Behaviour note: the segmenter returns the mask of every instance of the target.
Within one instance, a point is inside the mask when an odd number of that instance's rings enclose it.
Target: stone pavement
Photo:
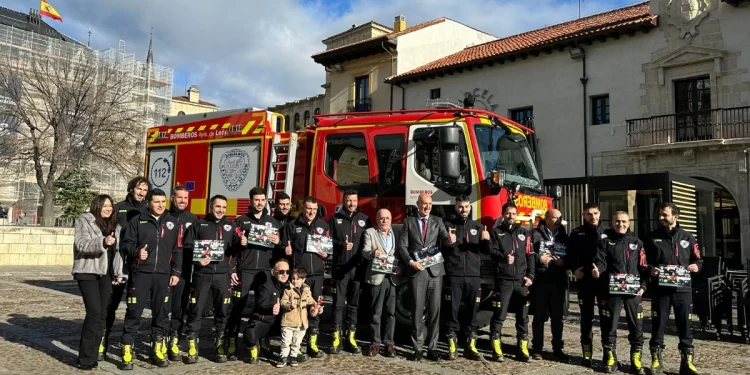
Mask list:
[[[0,267],[0,374],[67,374],[80,372],[74,368],[84,310],[77,286],[70,275],[68,267],[17,267]],[[114,354],[108,361],[100,363],[99,373],[162,375],[177,374],[361,374],[429,374],[452,375],[477,374],[589,374],[601,371],[601,350],[595,345],[595,369],[580,367],[580,348],[578,344],[577,306],[571,306],[573,311],[566,321],[565,331],[566,351],[574,356],[571,364],[563,364],[547,359],[526,364],[513,360],[515,345],[512,314],[505,325],[503,341],[507,360],[503,363],[468,361],[462,358],[437,364],[427,361],[418,364],[404,359],[412,353],[405,341],[397,347],[398,357],[392,359],[380,356],[373,358],[356,355],[342,354],[309,361],[296,368],[277,369],[268,361],[252,366],[243,362],[213,363],[211,350],[211,319],[204,319],[201,346],[203,356],[198,364],[188,365],[172,362],[168,368],[156,368],[147,361],[148,319],[144,319],[136,346],[138,357],[134,371],[124,372],[117,369],[120,358],[116,355],[124,307],[122,303],[109,350]],[[696,332],[696,361],[702,373],[715,375],[750,374],[750,346],[738,342],[715,341],[712,333]],[[675,331],[671,331],[666,338],[667,349],[664,356],[669,374],[676,374],[679,366],[679,354],[676,349]],[[623,318],[618,336],[620,360],[629,367],[627,336]],[[489,359],[490,354],[487,332],[483,331],[478,345]],[[648,306],[646,302],[646,341],[650,336]],[[323,347],[327,348],[331,338],[323,337]],[[247,359],[247,353],[243,348],[240,359]],[[599,340],[598,327],[595,327],[595,340]],[[645,363],[651,359],[646,354]]]

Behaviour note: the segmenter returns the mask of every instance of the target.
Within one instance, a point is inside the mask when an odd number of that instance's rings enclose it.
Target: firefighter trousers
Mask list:
[[[190,273],[188,272],[187,274],[183,273],[178,284],[172,287],[171,297],[169,301],[171,314],[170,321],[170,336],[175,337],[184,332],[185,328],[185,321],[187,318],[187,310],[189,302],[190,292]]]
[[[334,312],[333,310],[334,330],[340,330],[343,326],[347,329],[356,329],[358,304],[360,296],[360,281],[355,278],[355,269],[342,274],[335,280],[336,290],[333,294]],[[346,310],[346,316],[344,321],[344,310]]]
[[[229,291],[230,275],[226,273],[208,274],[195,273],[192,278],[190,302],[188,315],[187,334],[190,337],[197,338],[200,332],[203,310],[206,304],[206,299],[212,296],[214,311],[214,324],[217,334],[222,335],[226,325],[228,308],[230,301]]]
[[[130,274],[128,285],[127,298],[127,308],[123,328],[123,332],[121,341],[123,345],[133,345],[140,323],[141,317],[147,301],[150,297],[150,307],[152,316],[151,327],[151,334],[152,340],[166,336],[169,330],[168,313],[168,303],[170,292],[169,282],[170,274],[148,273],[135,271]]]
[[[497,336],[501,336],[502,328],[508,312],[511,307],[516,316],[516,325],[517,339],[526,339],[528,335],[528,314],[529,304],[528,287],[523,286],[523,282],[519,280],[497,280],[495,283],[495,288],[493,304],[494,311],[491,320],[491,337]]]
[[[624,307],[629,332],[628,339],[631,348],[638,349],[642,348],[644,341],[642,327],[643,307],[642,298],[639,296],[632,296],[610,295],[605,305],[603,302],[604,309],[602,313],[604,316],[601,327],[602,337],[602,347],[612,349],[616,348],[617,331],[621,311]]]
[[[230,336],[237,336],[240,330],[244,311],[253,311],[255,304],[255,293],[257,289],[267,281],[270,277],[269,271],[261,270],[244,270],[238,273],[240,284],[233,287],[232,294],[232,299],[233,303],[227,324],[226,333]]]
[[[533,284],[533,290],[530,297],[534,299],[535,305],[532,326],[533,335],[532,342],[535,351],[540,352],[543,350],[545,339],[545,324],[548,319],[550,320],[552,339],[552,347],[554,351],[562,350],[564,346],[563,335],[563,318],[566,290],[564,287],[550,283]]]
[[[304,282],[310,287],[313,299],[317,302],[323,291],[324,281],[324,275],[308,275]],[[308,334],[318,334],[319,328],[320,316],[313,317],[309,315],[308,319],[309,327]]]
[[[481,277],[448,276],[449,289],[449,293],[445,295],[446,302],[445,306],[445,310],[451,312],[446,318],[446,336],[453,337],[459,332],[463,332],[467,334],[473,333],[478,329],[477,324],[476,315],[478,304],[478,300],[481,295]],[[459,310],[463,302],[463,311]]]
[[[675,323],[677,327],[679,340],[678,349],[682,350],[693,348],[693,338],[691,326],[693,304],[692,301],[692,291],[676,291],[666,287],[659,287],[655,292],[652,298],[652,336],[649,344],[651,348],[665,348],[663,340],[670,313],[670,307],[674,308]]]
[[[580,339],[582,345],[593,345],[593,332],[594,310],[595,304],[598,306],[600,322],[604,321],[602,302],[602,293],[595,287],[590,285],[591,281],[586,280],[582,280],[577,283],[578,291],[578,301],[581,317],[581,332]]]

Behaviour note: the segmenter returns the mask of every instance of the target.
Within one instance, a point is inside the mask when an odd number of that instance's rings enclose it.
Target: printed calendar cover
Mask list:
[[[685,267],[674,265],[667,265],[665,266],[659,266],[659,272],[658,281],[659,286],[672,287],[691,287],[691,279],[690,272]]]
[[[332,238],[325,236],[315,234],[317,235],[307,235],[307,244],[306,251],[314,253],[324,252],[330,255],[334,254],[333,253],[333,247]]]
[[[635,295],[640,288],[640,276],[636,275],[626,274],[610,274],[609,291],[610,294],[623,295]]]
[[[197,240],[194,245],[193,252],[193,261],[198,262],[207,257],[211,258],[212,262],[216,261],[220,261],[224,260],[224,254],[225,250],[224,246],[224,242],[220,240]]]
[[[395,274],[396,268],[397,266],[395,261],[396,259],[394,255],[388,255],[379,258],[374,256],[372,266],[371,270],[376,273]]]
[[[278,235],[278,229],[268,226],[256,224],[252,224],[246,235],[249,243],[260,246],[272,248],[276,246],[269,240],[269,235]]]
[[[425,269],[434,265],[444,262],[444,259],[439,249],[439,246],[434,246],[432,247],[424,248],[414,253],[417,262],[421,264]]]

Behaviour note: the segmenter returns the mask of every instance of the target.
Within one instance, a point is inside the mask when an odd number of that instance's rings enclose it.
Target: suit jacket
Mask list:
[[[420,272],[428,272],[430,276],[437,277],[445,275],[444,263],[440,263],[427,268],[423,271],[417,271],[408,265],[412,260],[416,260],[413,253],[419,251],[424,248],[441,245],[445,246],[449,245],[448,240],[448,233],[443,223],[442,219],[431,214],[428,219],[428,226],[426,238],[423,242],[421,231],[420,217],[407,217],[404,222],[400,239],[399,252],[406,269],[404,275],[408,277],[413,277]]]
[[[363,242],[362,255],[366,262],[365,283],[372,285],[380,285],[385,278],[386,274],[372,272],[372,263],[375,250],[379,248],[384,252],[386,248],[381,235],[378,235],[379,229],[377,228],[369,228],[364,233]],[[399,252],[399,241],[400,233],[393,228],[391,228],[393,235],[393,248],[390,254],[396,257],[395,264],[398,268],[400,255]],[[399,268],[403,269],[403,265]],[[394,282],[389,279],[392,284]]]

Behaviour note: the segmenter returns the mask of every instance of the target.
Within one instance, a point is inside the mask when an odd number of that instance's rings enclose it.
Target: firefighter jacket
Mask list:
[[[128,194],[124,201],[119,202],[114,205],[114,211],[117,216],[118,223],[123,229],[127,228],[129,223],[134,217],[138,216],[142,213],[148,214],[148,211],[144,201],[138,202],[135,200],[132,194]]]
[[[300,216],[288,223],[283,232],[281,241],[281,245],[285,247],[290,241],[292,249],[292,259],[293,267],[304,267],[308,273],[308,277],[316,275],[323,275],[325,270],[325,260],[316,253],[311,252],[307,252],[307,235],[315,235],[330,236],[330,232],[327,223],[320,218],[316,217],[311,224],[307,223],[301,214]]]
[[[481,276],[481,260],[480,253],[488,254],[491,246],[491,239],[486,241],[481,239],[482,233],[484,229],[483,225],[469,218],[465,218],[459,215],[452,215],[443,220],[448,233],[454,232],[456,239],[455,244],[442,245],[441,252],[444,258],[446,271],[449,276],[477,277]]]
[[[636,237],[630,232],[623,234],[618,233],[611,229],[605,231],[607,238],[600,240],[594,262],[600,273],[600,278],[605,282],[609,283],[609,278],[611,274],[622,274],[637,275],[641,277],[640,280],[641,288],[645,291],[649,276],[644,247],[643,242]]]
[[[285,215],[283,214],[279,211],[278,211],[274,213],[273,218],[278,222],[279,226],[279,228],[284,228],[289,222],[294,220],[294,219],[291,214],[291,211],[290,213]]]
[[[176,224],[179,228],[178,233],[178,247],[183,248],[182,265],[181,269],[184,277],[189,279],[190,272],[192,271],[192,250],[186,251],[183,246],[183,243],[188,230],[193,224],[199,220],[197,216],[185,210],[177,210],[174,205],[170,208],[169,213],[177,220]]]
[[[649,267],[653,268],[665,265],[675,265],[687,267],[691,264],[697,264],[699,273],[703,264],[698,243],[691,234],[684,230],[678,224],[675,228],[671,230],[661,227],[652,232],[645,241],[646,256]],[[690,288],[677,288],[686,291],[692,290]]]
[[[250,212],[239,217],[235,222],[242,232],[248,235],[248,245],[240,251],[235,259],[235,263],[234,268],[236,272],[262,270],[267,271],[272,268],[271,261],[283,251],[282,242],[272,247],[268,247],[255,244],[250,241],[250,237],[254,234],[250,231],[253,224],[265,227],[276,228],[280,238],[281,236],[282,228],[276,220],[264,212],[260,218],[256,218],[254,213]]]
[[[197,261],[193,262],[193,272],[196,274],[223,274],[231,272],[232,260],[240,246],[242,233],[233,221],[228,220],[225,216],[218,220],[215,219],[212,214],[208,214],[205,218],[199,220],[193,225],[189,229],[183,245],[185,249],[185,254],[190,254],[191,258],[197,241],[202,240],[216,240],[221,241],[224,245],[224,255],[222,260],[211,261],[208,265],[203,266]]]
[[[360,212],[359,207],[351,216],[343,209],[337,212],[330,218],[328,223],[331,233],[334,251],[333,258],[333,266],[342,269],[346,272],[356,269],[362,261],[361,249],[364,241],[362,241],[365,230],[371,226],[368,216]],[[347,240],[353,244],[352,250],[346,250],[344,243]]]
[[[604,228],[601,225],[595,226],[585,223],[574,229],[569,235],[566,263],[568,268],[574,272],[579,268],[583,267],[583,278],[581,281],[587,282],[587,285],[594,285],[594,280],[591,274],[593,267],[594,260],[598,247],[599,241],[608,237],[604,232]]]
[[[260,286],[256,294],[256,301],[252,315],[253,319],[259,321],[272,325],[279,324],[284,310],[280,307],[278,315],[273,315],[273,307],[278,301],[281,306],[281,299],[285,290],[289,287],[289,282],[281,283],[272,275],[264,284]]]
[[[535,267],[536,257],[533,251],[532,244],[532,234],[524,227],[519,225],[515,225],[510,226],[503,221],[491,232],[492,244],[490,252],[492,258],[497,261],[497,271],[496,278],[500,280],[515,281],[521,282],[524,276],[533,280],[535,275]],[[507,260],[509,254],[513,254],[515,258],[513,264],[508,264]]]
[[[151,273],[168,274],[172,276],[181,276],[182,250],[178,245],[179,231],[176,218],[165,211],[158,219],[148,213],[141,213],[130,221],[123,237],[121,249],[131,259],[129,263],[132,271],[144,273]],[[145,260],[140,260],[139,252],[146,244],[148,256]]]
[[[568,258],[567,254],[568,244],[568,235],[566,229],[563,225],[559,225],[556,233],[553,234],[548,228],[544,221],[540,221],[539,225],[532,231],[533,243],[533,248],[537,256],[535,273],[536,279],[534,283],[538,285],[542,283],[556,285],[566,289],[568,283],[567,276],[567,266]],[[547,249],[553,256],[557,252],[565,251],[565,255],[560,255],[564,262],[562,266],[558,266],[554,261],[550,260],[546,265],[541,263],[542,250]]]

